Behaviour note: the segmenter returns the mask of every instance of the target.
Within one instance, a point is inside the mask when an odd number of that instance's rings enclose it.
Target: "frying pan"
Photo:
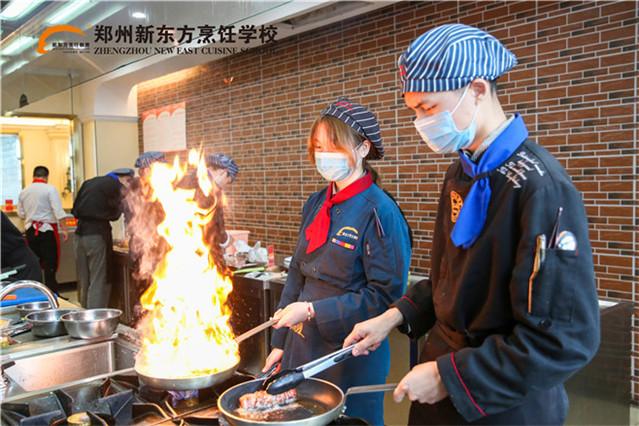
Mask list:
[[[192,390],[208,388],[223,382],[231,378],[237,369],[239,364],[239,360],[235,365],[225,370],[214,373],[196,376],[180,377],[155,377],[149,376],[139,371],[136,366],[136,372],[139,378],[142,383],[155,389],[168,390]],[[237,337],[235,339],[238,344],[243,341],[275,324],[276,320],[271,319]]]
[[[239,399],[242,395],[260,390],[262,386],[262,379],[254,380],[235,385],[224,392],[218,399],[218,408],[227,421],[233,426],[258,426],[262,425],[275,426],[314,426],[327,425],[337,418],[345,410],[345,401],[348,395],[372,392],[386,392],[394,389],[397,384],[388,384],[352,387],[344,394],[339,387],[327,381],[315,378],[308,378],[297,387],[298,401],[302,407],[289,412],[278,410],[278,418],[263,420],[257,420],[242,416],[238,411],[239,405]]]

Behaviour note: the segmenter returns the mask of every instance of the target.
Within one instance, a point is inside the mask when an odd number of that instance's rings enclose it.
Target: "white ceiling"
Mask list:
[[[85,29],[85,37],[65,32],[62,39],[67,42],[78,41],[91,42],[92,48],[103,43],[94,43],[94,25],[99,24],[112,26],[114,31],[119,25],[152,25],[156,27],[164,24],[171,27],[209,25],[213,26],[273,23],[278,27],[277,39],[385,6],[393,2],[308,0],[266,1],[234,0],[230,1],[105,1],[91,0],[89,9],[74,18],[64,22]],[[36,53],[34,44],[17,55],[2,56],[2,113],[18,108],[19,95],[26,94],[30,103],[123,69],[140,67],[147,63],[155,64],[164,58],[151,58],[147,55],[98,55],[91,53],[71,53],[52,51],[43,55]],[[3,30],[0,48],[7,46],[17,37],[24,36],[38,37],[47,26],[46,20],[70,3],[70,1],[47,1],[36,8],[28,19],[23,19],[20,23],[0,21]],[[211,60],[204,57],[196,58],[184,58],[184,67],[191,66],[195,62],[206,62]],[[174,63],[174,69],[176,60],[167,55],[166,60]],[[135,18],[142,12],[145,18]],[[13,69],[21,63],[25,63],[19,69]],[[48,40],[55,41],[57,36],[53,36]],[[111,42],[109,46],[122,46]],[[2,2],[5,7],[10,2]],[[231,46],[242,47],[237,43]],[[71,0],[86,2],[90,0]]]

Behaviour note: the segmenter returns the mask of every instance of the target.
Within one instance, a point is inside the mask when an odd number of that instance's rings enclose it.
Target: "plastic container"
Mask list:
[[[226,230],[232,240],[230,244],[225,248],[225,254],[233,255],[236,251],[234,244],[235,241],[242,240],[248,244],[250,232],[249,230]]]

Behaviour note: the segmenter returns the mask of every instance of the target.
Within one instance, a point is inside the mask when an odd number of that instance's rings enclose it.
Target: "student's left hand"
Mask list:
[[[398,403],[402,401],[405,395],[412,401],[416,401],[422,403],[434,404],[442,400],[449,395],[441,379],[436,362],[432,361],[416,365],[407,375],[406,374],[397,386],[393,393],[394,399]]]
[[[283,327],[291,327],[307,320],[308,316],[309,303],[305,302],[294,302],[285,307],[285,308],[278,311],[274,314],[273,318],[279,321],[272,327],[276,329]]]

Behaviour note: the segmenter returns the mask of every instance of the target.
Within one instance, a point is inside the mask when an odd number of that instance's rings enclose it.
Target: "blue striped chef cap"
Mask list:
[[[227,170],[232,180],[235,180],[239,172],[239,168],[235,161],[230,157],[224,154],[212,154],[206,157],[206,161],[207,167],[218,169],[222,168]]]
[[[119,176],[128,176],[132,177],[135,175],[135,171],[133,169],[129,168],[118,168],[113,170],[108,174]]]
[[[398,62],[402,84],[402,93],[411,92],[435,92],[455,90],[464,87],[476,78],[482,78],[490,81],[494,80],[514,67],[518,63],[515,55],[505,48],[501,42],[491,35],[479,29],[461,24],[446,24],[432,29],[424,33],[411,43],[408,48],[400,57]]]
[[[152,163],[157,162],[166,162],[165,156],[163,152],[155,151],[148,151],[140,155],[136,160],[134,166],[137,168],[146,168],[150,167]]]
[[[381,159],[384,155],[384,151],[379,124],[375,115],[363,106],[352,102],[348,99],[344,97],[340,97],[337,101],[329,105],[321,112],[321,116],[332,116],[340,120],[355,130],[358,134],[371,142],[376,150],[371,150],[366,158],[373,159]]]

